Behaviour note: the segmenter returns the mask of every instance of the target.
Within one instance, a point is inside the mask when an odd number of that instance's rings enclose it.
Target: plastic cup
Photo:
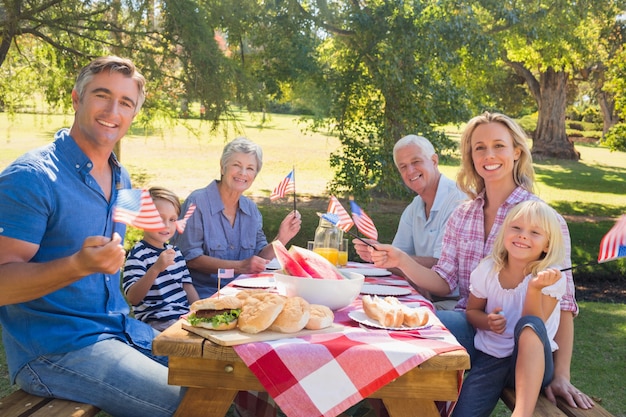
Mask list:
[[[348,259],[348,249],[349,239],[345,238],[341,239],[338,252],[338,261],[337,265],[341,267],[343,267],[347,265]]]

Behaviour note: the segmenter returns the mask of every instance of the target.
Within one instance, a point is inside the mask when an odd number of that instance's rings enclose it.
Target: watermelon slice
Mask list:
[[[345,278],[334,265],[330,263],[327,259],[317,253],[298,246],[292,245],[289,250],[292,257],[311,277],[316,278],[341,280]]]
[[[282,243],[278,240],[274,240],[272,244],[276,257],[286,275],[289,275],[299,277],[306,277],[310,278],[311,276],[292,256]]]

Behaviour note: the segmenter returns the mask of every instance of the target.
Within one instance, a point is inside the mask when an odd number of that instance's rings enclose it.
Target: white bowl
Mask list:
[[[275,272],[274,275],[277,289],[280,294],[288,296],[299,296],[303,298],[311,304],[319,304],[327,306],[332,310],[336,310],[350,305],[356,298],[360,292],[364,282],[364,275],[352,272],[341,272],[347,278],[342,280],[327,279],[307,278],[291,276]]]

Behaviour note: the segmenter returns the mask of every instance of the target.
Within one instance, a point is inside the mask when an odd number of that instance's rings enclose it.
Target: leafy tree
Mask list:
[[[459,51],[468,51],[466,44],[480,45],[480,39],[471,38],[476,31],[469,16],[456,3],[444,1],[436,3],[416,0],[403,2],[371,1],[366,4],[355,2],[298,2],[302,15],[315,23],[325,39],[319,50],[326,84],[333,86],[329,124],[335,127],[343,148],[331,157],[331,165],[338,171],[329,188],[335,193],[352,193],[361,200],[371,198],[371,191],[389,195],[402,195],[405,191],[393,163],[392,154],[393,144],[402,136],[413,133],[428,136],[442,155],[454,149],[454,144],[435,128],[436,125],[467,120],[470,113],[466,91],[454,76],[461,61]]]
[[[565,133],[565,113],[567,102],[568,86],[578,77],[587,76],[593,71],[597,71],[608,58],[607,52],[602,46],[607,44],[603,37],[614,29],[616,17],[624,8],[624,2],[616,0],[602,2],[561,0],[525,2],[517,1],[478,0],[475,11],[487,34],[491,36],[498,48],[502,60],[524,79],[538,106],[538,121],[533,143],[533,155],[539,159],[551,157],[578,160],[579,155]]]

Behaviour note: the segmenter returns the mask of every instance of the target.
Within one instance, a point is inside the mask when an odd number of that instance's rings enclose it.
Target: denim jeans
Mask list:
[[[173,415],[184,393],[182,387],[167,385],[168,370],[162,357],[155,357],[150,352],[144,351],[115,339],[107,339],[81,349],[63,354],[59,354],[42,356],[30,362],[19,371],[16,378],[18,384],[23,390],[35,395],[46,397],[57,397],[92,404],[115,417],[167,417]]]
[[[454,335],[458,341],[466,350],[470,357],[470,363],[473,363],[473,360],[476,355],[476,350],[474,346],[474,342],[475,330],[471,324],[467,321],[465,311],[449,310],[437,310],[436,313],[437,317],[441,320],[442,324]]]
[[[522,330],[527,327],[531,328],[543,343],[544,349],[545,370],[541,388],[546,386],[551,382],[554,371],[554,366],[550,342],[543,321],[535,316],[524,316],[517,323],[514,332],[515,346],[511,357],[497,358],[477,350],[471,369],[466,375],[457,404],[454,409],[452,417],[489,417],[498,402],[502,389],[506,387],[514,387],[515,379],[515,371],[518,349],[518,342]]]

